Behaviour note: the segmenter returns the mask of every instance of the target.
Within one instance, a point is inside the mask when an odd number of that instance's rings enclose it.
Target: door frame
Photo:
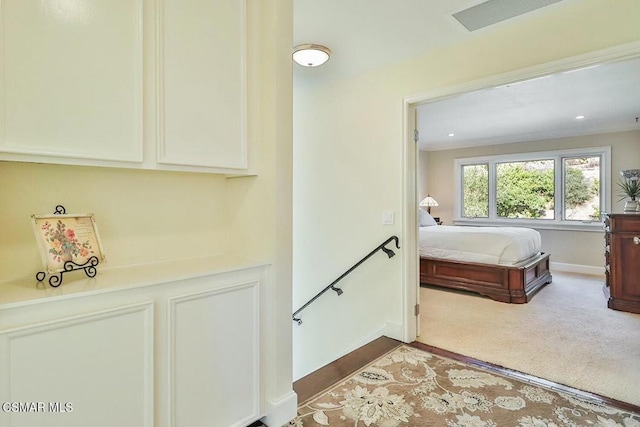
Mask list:
[[[403,301],[404,323],[403,338],[405,342],[412,342],[418,337],[420,316],[415,313],[414,308],[420,300],[417,209],[418,149],[413,140],[413,133],[416,128],[416,108],[421,104],[433,102],[460,95],[493,87],[535,78],[554,73],[595,65],[600,63],[627,59],[640,56],[640,40],[629,43],[541,64],[455,85],[405,97],[403,103],[403,199],[404,215],[403,228],[405,253],[402,278],[403,286]]]

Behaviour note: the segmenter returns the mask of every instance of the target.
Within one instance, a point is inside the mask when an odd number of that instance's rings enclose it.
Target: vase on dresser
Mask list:
[[[637,200],[633,199],[625,201],[624,208],[624,212],[635,212],[639,210],[640,205]]]

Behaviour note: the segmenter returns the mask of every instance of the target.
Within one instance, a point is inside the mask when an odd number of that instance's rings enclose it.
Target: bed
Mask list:
[[[541,243],[540,235],[536,230],[520,227],[476,227],[433,225],[424,226],[421,218],[420,237],[420,282],[423,284],[475,292],[501,302],[514,303],[528,303],[533,295],[552,280],[549,268],[549,255],[540,251]]]

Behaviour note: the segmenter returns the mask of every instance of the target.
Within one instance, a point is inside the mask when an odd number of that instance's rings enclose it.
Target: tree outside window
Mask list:
[[[465,165],[463,168],[463,216],[469,218],[487,218],[489,213],[489,189],[488,164],[480,164],[478,165]]]
[[[548,160],[534,161],[501,163],[496,165],[496,182],[497,188],[496,193],[497,215],[502,218],[521,218],[536,219],[541,218],[554,219],[554,160]]]
[[[602,187],[607,189],[610,147],[595,147],[586,149],[504,155],[492,157],[456,159],[456,170],[461,178],[456,187],[459,192],[457,220],[470,223],[492,223],[507,222],[523,224],[531,220],[531,225],[545,223],[552,228],[562,225],[584,227],[588,223],[600,221],[600,211],[608,205],[610,197],[602,192]]]

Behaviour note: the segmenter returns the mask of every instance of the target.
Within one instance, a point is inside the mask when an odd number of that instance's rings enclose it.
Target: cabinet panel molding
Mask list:
[[[93,426],[134,425],[153,427],[153,401],[154,397],[153,374],[154,336],[153,301],[18,327],[0,332],[0,343],[2,362],[0,402],[42,402],[43,410],[36,413],[0,412],[0,424],[4,426]]]
[[[48,163],[65,163],[61,158],[89,159],[126,162],[143,162],[143,27],[143,0],[100,0],[68,2],[3,0],[0,9],[1,50],[0,89],[2,93],[0,111],[0,154],[7,153],[0,158],[14,159],[22,155],[44,156]]]
[[[157,110],[157,160],[160,164],[231,169],[247,169],[247,82],[246,59],[246,0],[184,0],[180,1],[160,0],[157,4],[157,22],[159,38],[157,42],[158,97]]]
[[[198,426],[223,425],[243,427],[260,417],[260,386],[259,281],[251,281],[236,284],[213,290],[177,296],[168,300],[167,315],[169,328],[168,353],[169,384],[168,393],[170,426]]]

